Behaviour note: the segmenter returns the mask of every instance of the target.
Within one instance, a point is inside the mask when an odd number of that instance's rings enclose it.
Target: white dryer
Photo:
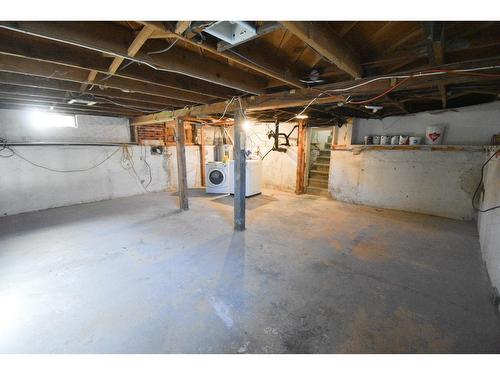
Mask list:
[[[210,162],[206,164],[206,179],[205,177],[206,185],[206,193],[229,194],[229,182],[230,178],[229,169],[229,163],[217,162]]]
[[[246,160],[246,181],[245,192],[246,197],[248,197],[262,193],[262,160]],[[230,175],[229,184],[229,193],[234,195],[234,159],[229,162],[230,167],[229,168]]]

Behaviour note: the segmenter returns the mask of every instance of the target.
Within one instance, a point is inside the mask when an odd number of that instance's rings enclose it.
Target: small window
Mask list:
[[[35,127],[40,128],[59,128],[63,127],[76,128],[77,126],[75,115],[70,115],[55,113],[39,111],[31,111],[29,115],[31,124]]]

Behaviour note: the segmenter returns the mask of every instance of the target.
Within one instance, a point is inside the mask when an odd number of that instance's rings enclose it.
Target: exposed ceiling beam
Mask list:
[[[37,97],[41,98],[61,100],[68,102],[68,99],[82,99],[107,104],[113,104],[121,107],[130,109],[135,108],[142,110],[142,112],[149,112],[160,111],[168,105],[158,103],[154,103],[121,98],[112,97],[103,95],[82,94],[77,91],[66,91],[56,90],[38,87],[30,87],[6,84],[0,81],[0,93],[5,94],[10,94]],[[137,114],[141,114],[139,110]],[[67,93],[71,94],[68,97]]]
[[[288,30],[321,55],[339,68],[354,78],[360,78],[362,75],[362,69],[358,59],[344,43],[342,39],[336,35],[325,30],[322,26],[312,22],[283,21],[282,23]]]
[[[87,83],[88,70],[81,69],[50,63],[40,62],[32,59],[22,58],[14,56],[0,54],[0,71],[24,74],[53,79],[58,79],[82,83]],[[186,95],[186,93],[178,90],[132,80],[124,79],[117,76],[111,76],[111,77],[98,83],[98,87],[119,89],[125,92],[135,92],[168,98],[182,107],[190,103],[206,103],[211,102],[206,97],[199,95],[192,94]]]
[[[266,80],[217,61],[203,57],[194,52],[179,48],[175,48],[164,54],[149,55],[140,52],[134,57],[128,57],[127,48],[119,42],[127,36],[122,27],[110,24],[101,25],[100,23],[78,22],[0,22],[0,27],[10,30],[56,41],[99,52],[115,57],[120,57],[142,63],[155,70],[172,72],[192,77],[253,94],[259,94],[263,93],[262,87],[266,86]]]
[[[431,22],[424,22],[423,26],[426,33],[429,63],[431,65],[440,65],[444,64],[445,60],[444,34],[445,22],[440,22],[433,21]],[[446,87],[443,83],[438,83],[437,86],[441,96],[442,104],[443,109],[447,107],[447,92]]]
[[[325,104],[345,101],[345,95],[359,95],[368,96],[377,95],[395,84],[389,80],[373,80],[373,77],[347,82],[341,82],[323,85],[312,89],[306,89],[249,97],[244,100],[244,106],[248,112],[285,108],[305,106],[315,99],[314,104]],[[143,124],[159,122],[180,116],[189,115],[193,116],[222,113],[229,113],[238,108],[239,104],[234,101],[231,103],[221,102],[173,111],[166,111],[156,114],[140,116],[132,120],[133,124]],[[393,90],[393,92],[417,90],[434,88],[438,82],[445,84],[455,84],[482,81],[498,81],[500,78],[491,77],[465,76],[453,74],[441,74],[443,75],[418,76]],[[500,64],[500,58],[486,59],[479,63],[460,63],[434,67],[434,69],[458,69],[466,67],[490,66]],[[345,92],[333,93],[318,98],[318,93],[357,85],[364,82],[368,83]]]
[[[152,28],[148,26],[144,26],[139,32],[127,50],[128,56],[134,57],[139,50],[153,32]],[[122,57],[115,57],[109,68],[107,73],[111,75],[115,74],[119,67],[125,59]],[[97,71],[93,70],[89,73],[88,80],[89,82],[93,82],[97,75]],[[80,91],[84,91],[90,83],[83,83]]]
[[[280,81],[292,87],[301,88],[306,86],[296,77],[285,74],[280,70],[274,68],[270,62],[265,60],[261,57],[258,63],[240,57],[224,51],[218,51],[216,47],[210,45],[205,42],[199,43],[195,41],[178,34],[176,34],[170,30],[164,25],[158,22],[149,22],[141,21],[142,24],[154,27],[156,33],[164,33],[165,38],[170,38],[175,37],[184,42],[192,45],[203,50],[208,51],[216,55],[227,59],[242,66],[253,70],[259,73]]]
[[[109,59],[92,51],[84,50],[75,46],[60,44],[46,39],[36,39],[3,30],[0,30],[0,53],[35,59],[44,62],[54,63],[82,69],[83,68],[91,70],[87,82],[100,83],[94,80],[99,72],[103,76],[108,76]],[[139,64],[133,64],[116,72],[115,76],[153,84],[179,90],[179,99],[183,99],[182,92],[205,95],[208,99],[225,99],[236,95],[241,92],[203,81],[169,72],[156,71]],[[16,34],[20,37],[15,38]]]
[[[79,87],[81,86],[76,82],[66,81],[54,79],[50,79],[22,74],[0,72],[0,84],[29,88],[49,90],[78,95],[80,92]],[[100,89],[88,94],[112,99],[125,100],[138,103],[147,103],[165,107],[169,106],[180,107],[178,102],[165,98],[150,95],[135,93],[128,93],[115,89],[108,88],[104,89]]]
[[[177,21],[174,32],[177,34],[182,34],[190,27],[191,23],[191,21]]]

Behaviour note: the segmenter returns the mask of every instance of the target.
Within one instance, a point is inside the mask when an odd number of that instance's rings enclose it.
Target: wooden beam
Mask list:
[[[256,57],[244,56],[248,58],[246,59],[237,55],[216,50],[218,48],[203,42],[199,43],[190,39],[174,33],[167,29],[162,25],[156,22],[145,22],[141,21],[142,24],[154,26],[156,33],[163,32],[166,38],[169,37],[175,37],[186,43],[224,58],[228,60],[267,76],[278,80],[292,87],[301,88],[306,86],[297,77],[285,74],[283,72],[272,67],[272,63],[261,58],[260,57],[258,63],[253,62]]]
[[[92,70],[101,74],[101,79],[108,75],[109,59],[96,52],[44,39],[30,37],[0,29],[0,54],[12,55],[38,61],[57,64],[80,69]],[[132,64],[125,69],[119,70],[114,74],[119,77],[174,89],[184,92],[203,95],[210,99],[216,98],[223,99],[240,94],[238,90],[232,90],[225,87],[174,73],[154,70],[144,65]],[[95,79],[90,76],[89,83]]]
[[[83,69],[74,68],[56,64],[41,62],[31,59],[20,58],[16,56],[4,55],[0,53],[0,71],[23,74],[34,76],[63,80],[82,83],[87,83],[88,71]],[[187,93],[176,89],[168,88],[162,86],[126,79],[116,76],[112,76],[109,78],[98,82],[98,87],[111,88],[121,90],[125,92],[136,92],[148,95],[158,96],[171,99],[172,102],[176,102],[178,107],[183,107],[188,104],[195,103],[209,103],[210,99],[202,95]]]
[[[191,21],[178,21],[176,24],[174,32],[177,34],[182,34],[190,27]]]
[[[427,44],[429,63],[431,65],[441,65],[445,63],[444,44],[444,33],[445,23],[432,21],[433,22],[424,22],[423,25],[425,31],[428,43]],[[443,83],[438,83],[437,86],[439,92],[440,92],[442,103],[442,108],[445,109],[447,105],[447,92],[446,87]]]
[[[354,78],[360,78],[362,75],[362,69],[358,59],[337,35],[325,31],[324,27],[313,22],[305,22],[283,21],[282,24],[291,32],[321,55]]]
[[[206,186],[206,180],[205,182],[206,172],[206,157],[205,136],[205,127],[203,124],[200,128],[200,154],[201,184],[203,187]]]
[[[79,22],[22,22],[0,22],[0,27],[6,29],[68,44],[117,57],[126,58],[146,65],[153,69],[181,74],[253,94],[259,94],[263,93],[262,87],[266,85],[266,80],[218,61],[210,59],[188,50],[180,48],[176,48],[165,54],[148,55],[140,52],[133,58],[129,57],[127,51],[118,40],[127,38],[122,27],[117,27],[110,24],[102,25],[95,23],[89,26],[88,22],[83,23]]]
[[[0,72],[0,85],[18,86],[20,90],[31,89],[49,92],[74,94],[75,97],[80,94],[80,85],[76,82],[45,78],[14,73]],[[101,89],[96,92],[89,92],[88,95],[82,95],[82,97],[103,97],[118,101],[123,100],[140,105],[150,106],[152,108],[157,107],[164,108],[170,105],[175,107],[175,101],[173,102],[166,98],[136,93],[128,93],[117,89],[108,88]]]
[[[186,161],[185,148],[185,140],[184,121],[182,117],[178,117],[176,120],[176,149],[177,153],[176,158],[177,158],[178,178],[179,209],[184,210],[188,210],[189,208],[188,200],[187,173]]]
[[[377,76],[351,81],[334,83],[318,86],[313,89],[304,89],[249,97],[243,100],[247,112],[261,111],[275,109],[307,106],[315,98],[314,104],[324,104],[340,102],[345,102],[346,96],[359,95],[374,95],[379,94],[393,85],[390,80],[376,80]],[[220,114],[234,111],[239,105],[235,102],[230,103],[226,101],[172,111],[166,111],[156,114],[140,116],[132,120],[132,124],[146,124],[165,121],[174,117],[187,115],[198,116],[212,114]],[[395,88],[393,92],[418,90],[434,88],[438,82],[446,85],[485,81],[498,80],[494,77],[463,76],[452,74],[444,74],[428,76],[416,76],[402,85]],[[488,66],[500,64],[500,57],[465,63],[455,63],[431,68],[434,69],[443,69],[452,70],[473,67]],[[318,97],[318,93],[350,87],[354,85],[358,86],[345,92],[340,92],[336,95],[332,94]],[[404,74],[412,75],[412,71]],[[417,75],[420,71],[414,71]],[[368,84],[359,86],[364,83]]]
[[[128,49],[128,56],[132,57],[136,55],[136,54],[149,37],[153,31],[151,27],[144,26],[130,45]],[[110,65],[107,73],[112,75],[115,74],[119,67],[125,59],[122,57],[115,57]],[[89,73],[88,79],[89,83],[82,84],[83,92],[89,84],[94,81],[97,75],[97,71],[93,70]]]
[[[297,156],[296,179],[296,183],[295,194],[303,194],[305,191],[305,183],[304,179],[305,167],[305,143],[306,129],[304,125],[304,121],[299,119],[298,126],[298,141]]]
[[[234,227],[235,231],[244,231],[245,229],[246,178],[246,161],[245,148],[246,136],[244,128],[244,114],[240,107],[238,107],[235,112],[234,141],[233,149],[234,165]]]

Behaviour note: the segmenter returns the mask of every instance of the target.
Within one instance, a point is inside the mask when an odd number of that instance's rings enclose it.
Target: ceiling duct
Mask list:
[[[219,21],[202,30],[232,45],[234,44],[238,44],[248,39],[253,38],[256,34],[256,28],[249,23],[244,21]]]

